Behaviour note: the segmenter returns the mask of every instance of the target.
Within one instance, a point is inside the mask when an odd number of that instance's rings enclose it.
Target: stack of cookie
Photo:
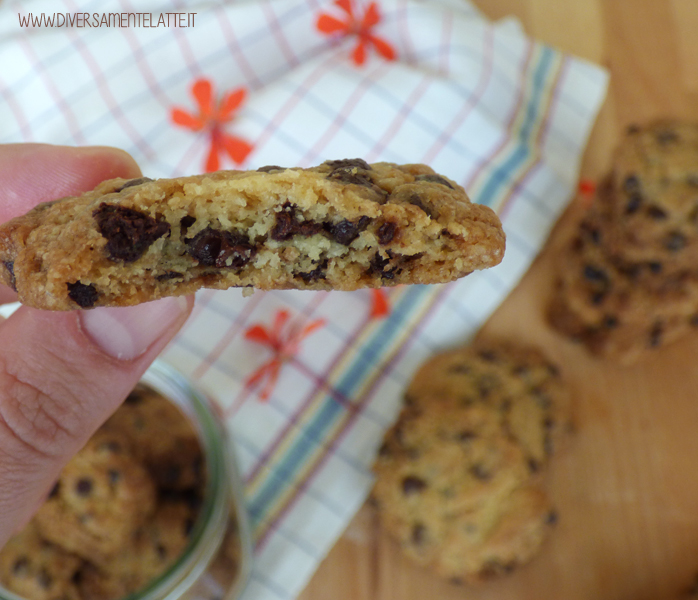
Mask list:
[[[406,392],[405,407],[394,427],[387,433],[375,465],[377,479],[372,496],[386,530],[397,539],[408,556],[454,582],[478,582],[510,571],[534,555],[557,518],[541,480],[550,456],[569,427],[569,399],[557,369],[536,351],[501,344],[457,349],[434,357],[420,369]]]
[[[149,388],[138,386],[125,402],[65,467],[49,496],[28,526],[13,538],[0,553],[0,584],[29,600],[117,600],[143,588],[175,562],[187,547],[199,512],[205,476],[202,452],[195,428],[173,403]]]
[[[592,352],[626,364],[635,362],[649,351],[680,337],[698,327],[698,125],[661,121],[641,127],[630,127],[617,149],[611,174],[598,186],[595,199],[559,262],[556,288],[549,314],[551,323],[560,331],[583,342]]]

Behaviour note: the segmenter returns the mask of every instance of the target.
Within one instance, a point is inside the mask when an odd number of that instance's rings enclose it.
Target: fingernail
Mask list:
[[[141,355],[175,323],[179,320],[188,307],[186,297],[170,297],[156,301],[128,307],[110,308],[98,308],[80,313],[81,327],[91,340],[107,354],[117,359],[126,361],[134,359]]]

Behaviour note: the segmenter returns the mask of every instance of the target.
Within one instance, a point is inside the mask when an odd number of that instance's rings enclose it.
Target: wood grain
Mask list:
[[[551,466],[550,489],[560,514],[559,526],[536,559],[507,578],[478,588],[454,586],[409,563],[381,530],[371,509],[364,506],[302,594],[300,600],[495,600],[656,600],[675,597],[692,582],[698,570],[698,419],[698,335],[658,351],[654,359],[629,369],[601,362],[551,331],[542,316],[552,281],[551,260],[580,210],[572,204],[525,278],[483,328],[481,336],[508,336],[537,344],[560,361],[574,391],[577,430],[570,448]],[[698,0],[476,0],[476,4],[493,19],[512,14],[519,18],[529,34],[566,51],[605,65],[611,72],[610,92],[593,132],[583,162],[582,177],[597,178],[608,168],[611,153],[620,133],[628,124],[659,116],[673,116],[698,120]]]

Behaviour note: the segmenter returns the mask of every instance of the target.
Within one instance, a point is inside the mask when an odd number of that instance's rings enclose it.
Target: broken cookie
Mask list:
[[[187,294],[202,288],[252,287],[264,290],[277,289],[351,290],[405,283],[443,283],[500,263],[506,242],[499,219],[491,209],[471,202],[461,187],[423,165],[369,164],[360,159],[327,161],[320,166],[306,169],[271,166],[254,171],[221,171],[205,175],[153,181],[147,178],[108,180],[84,195],[46,203],[0,227],[0,281],[16,290],[22,303],[38,308],[56,310],[132,305],[166,296]]]

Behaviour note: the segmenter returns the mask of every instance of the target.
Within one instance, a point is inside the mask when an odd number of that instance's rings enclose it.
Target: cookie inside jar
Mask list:
[[[103,425],[63,470],[44,503],[26,528],[14,536],[0,553],[0,583],[4,588],[29,600],[115,600],[127,597],[148,587],[172,567],[195,541],[200,525],[207,486],[207,465],[197,426],[177,405],[151,387],[141,383],[131,392],[122,405]]]

